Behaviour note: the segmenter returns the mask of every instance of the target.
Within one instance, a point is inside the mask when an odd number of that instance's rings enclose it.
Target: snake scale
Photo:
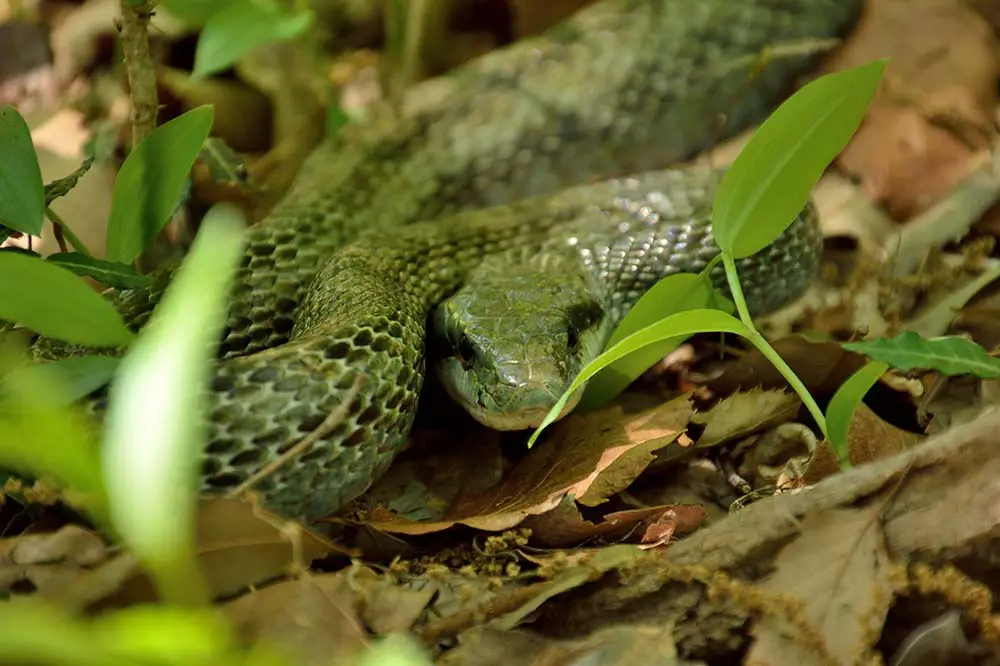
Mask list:
[[[344,419],[307,451],[254,485],[268,507],[290,517],[313,519],[334,511],[366,490],[387,468],[407,439],[424,378],[426,324],[431,309],[461,286],[467,274],[486,256],[515,248],[532,251],[559,234],[572,233],[583,212],[629,191],[677,188],[677,182],[659,174],[587,185],[676,163],[761,120],[815,63],[815,56],[760,58],[768,45],[839,36],[858,18],[859,0],[599,0],[547,32],[486,55],[446,76],[414,86],[400,102],[375,108],[364,122],[349,125],[316,147],[287,195],[268,217],[252,227],[229,301],[227,327],[206,401],[209,440],[204,457],[203,493],[222,493],[237,486],[319,426],[361,381]],[[152,288],[119,293],[114,300],[134,325],[141,327],[165,286],[161,278]],[[671,250],[676,264],[685,265],[682,245]]]

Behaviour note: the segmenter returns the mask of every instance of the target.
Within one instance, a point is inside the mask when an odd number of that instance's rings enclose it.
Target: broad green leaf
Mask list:
[[[97,347],[116,347],[128,344],[133,339],[133,335],[112,305],[71,272],[53,263],[19,252],[0,251],[0,283],[8,287],[4,297],[0,299],[0,319],[20,324],[41,335],[76,344]]]
[[[247,4],[253,0],[162,0],[159,6],[191,27],[201,27],[215,14],[230,6]]]
[[[44,363],[37,363],[19,367],[13,370],[5,376],[5,382],[22,383],[26,381],[35,381],[32,375],[40,375],[43,381],[59,385],[61,389],[58,394],[46,396],[47,401],[54,406],[72,404],[92,393],[110,382],[120,362],[118,357],[91,355],[89,356],[71,357]]]
[[[878,60],[866,65],[826,75],[807,84],[788,99],[762,124],[725,174],[713,204],[713,232],[720,247],[737,258],[750,256],[768,245],[781,234],[805,206],[814,187],[828,166],[843,149],[860,125],[881,80],[887,61]]]
[[[948,376],[967,374],[989,379],[1000,377],[1000,359],[991,357],[984,348],[972,341],[961,337],[949,336],[926,339],[911,331],[906,331],[893,338],[842,344],[844,348],[864,355],[872,359],[886,362],[892,367],[900,370],[923,369],[936,371]]]
[[[697,274],[682,273],[669,276],[659,281],[644,294],[622,320],[605,347],[610,348],[630,335],[670,315],[687,310],[710,308],[731,312],[733,308],[714,287],[707,273]],[[623,391],[638,377],[679,345],[685,337],[666,339],[633,352],[606,367],[588,382],[578,408],[584,410],[597,408]]]
[[[119,289],[131,289],[149,285],[152,281],[150,277],[140,274],[129,264],[107,261],[94,258],[78,252],[67,252],[48,255],[47,261],[58,264],[78,275],[90,277],[107,286]]]
[[[0,351],[0,388],[3,392],[0,407],[0,466],[31,477],[51,477],[71,491],[78,504],[104,527],[109,527],[107,498],[102,478],[98,448],[94,428],[81,418],[81,414],[66,406],[71,391],[52,373],[24,371],[8,347]]]
[[[180,607],[163,605],[141,604],[103,615],[95,619],[90,632],[97,646],[108,653],[129,658],[133,663],[166,664],[207,664],[218,663],[219,658],[236,644],[232,625],[222,613],[210,607]]]
[[[28,126],[22,117],[12,105],[0,106],[0,224],[25,234],[39,235],[43,229],[45,204],[44,189],[40,169]]]
[[[534,432],[528,442],[529,447],[533,445],[543,430],[557,418],[574,392],[604,368],[624,357],[644,348],[673,338],[685,338],[697,333],[710,332],[727,332],[750,338],[751,332],[741,321],[722,311],[711,309],[694,309],[671,315],[625,338],[610,348],[586,366],[581,371]]]
[[[72,614],[69,608],[48,602],[36,595],[18,595],[0,604],[0,663],[78,666],[136,666],[133,660],[107,654],[97,648],[90,630],[90,622]]]
[[[154,573],[160,592],[172,599],[188,601],[201,595],[193,558],[194,519],[198,495],[201,451],[205,443],[205,394],[210,378],[211,366],[225,320],[227,291],[243,246],[242,216],[232,205],[219,205],[210,210],[187,258],[177,271],[158,308],[126,354],[110,390],[103,451],[106,478],[114,523],[127,545]]]
[[[831,399],[826,411],[827,430],[830,444],[839,462],[850,462],[847,440],[851,423],[855,412],[869,390],[888,369],[888,364],[880,361],[872,361],[858,370],[845,382],[839,388]]]
[[[206,21],[196,48],[192,77],[202,77],[228,68],[242,56],[259,47],[269,44],[288,41],[304,33],[312,24],[314,17],[311,11],[303,10],[292,12],[272,0],[256,0],[252,2],[237,2],[214,14]]]
[[[213,111],[211,106],[201,106],[186,112],[157,128],[134,148],[125,160],[116,179],[109,218],[106,245],[106,258],[112,262],[130,263],[140,254],[167,222],[175,209],[187,177],[212,126]]]

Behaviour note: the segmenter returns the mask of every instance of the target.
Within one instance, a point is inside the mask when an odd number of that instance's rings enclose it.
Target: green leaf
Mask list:
[[[152,279],[137,272],[131,265],[97,259],[78,252],[66,252],[49,255],[47,261],[60,265],[78,275],[90,277],[105,285],[119,289],[131,289],[146,286],[152,283]]]
[[[102,478],[97,442],[92,435],[96,429],[85,426],[78,413],[68,407],[70,391],[53,373],[27,371],[7,347],[0,351],[0,369],[3,400],[0,406],[0,466],[29,476],[54,478],[65,488],[71,489],[80,506],[105,528],[109,527],[107,498]]]
[[[841,152],[860,125],[879,84],[886,65],[886,60],[878,60],[866,65],[826,75],[807,84],[788,99],[763,123],[725,174],[713,204],[713,232],[719,246],[737,258],[747,257],[759,251],[778,237],[804,208],[815,185],[833,159]]]
[[[91,167],[94,161],[95,157],[87,157],[79,167],[70,174],[62,178],[56,180],[44,186],[44,205],[48,207],[54,200],[67,194],[75,187],[78,181]]]
[[[543,430],[557,418],[574,392],[604,368],[624,357],[651,345],[675,338],[685,338],[697,333],[708,332],[725,332],[732,333],[745,337],[750,337],[751,331],[741,321],[722,311],[711,309],[694,309],[671,315],[626,337],[583,368],[567,390],[560,398],[534,432],[528,442],[529,447],[533,445]]]
[[[212,15],[205,24],[196,48],[192,77],[201,77],[226,69],[242,56],[259,47],[269,44],[288,41],[304,33],[312,24],[314,17],[311,11],[290,12],[285,8],[271,0],[257,0],[253,2],[237,2]]]
[[[982,378],[991,379],[1000,377],[1000,359],[992,358],[984,348],[972,341],[958,336],[949,336],[926,339],[911,331],[906,331],[893,338],[842,344],[844,348],[864,355],[875,360],[883,361],[898,370],[923,369],[936,371],[948,376],[969,374]]]
[[[226,8],[233,5],[246,5],[248,0],[162,0],[160,6],[189,26],[202,27],[214,15]]]
[[[103,450],[106,480],[114,523],[129,548],[154,572],[160,592],[172,600],[189,602],[202,596],[193,549],[195,511],[199,493],[200,455],[205,443],[205,394],[211,375],[211,365],[225,321],[227,292],[243,246],[242,217],[234,206],[223,204],[210,210],[184,263],[180,266],[153,315],[123,359],[110,391]]]
[[[32,379],[34,375],[41,375],[44,381],[61,386],[58,395],[46,395],[46,401],[54,406],[72,404],[89,395],[110,382],[120,362],[118,357],[91,355],[90,356],[70,357],[51,362],[30,364],[16,368],[6,375],[5,380],[19,384]],[[24,373],[28,373],[28,379],[24,379]]]
[[[71,272],[53,263],[19,252],[1,251],[0,256],[0,283],[6,286],[6,292],[0,300],[0,319],[23,325],[41,335],[76,344],[97,347],[116,347],[128,344],[133,339],[133,335],[112,305]]]
[[[850,462],[847,439],[854,413],[870,389],[889,368],[888,364],[880,361],[872,361],[858,370],[845,382],[839,388],[831,399],[826,411],[827,429],[830,444],[839,463]]]
[[[211,106],[200,106],[177,117],[157,128],[134,148],[123,163],[115,182],[108,226],[106,245],[106,258],[112,262],[130,263],[140,254],[170,218],[177,204],[189,172],[212,126],[213,111]]]
[[[699,274],[682,273],[669,276],[659,281],[643,295],[622,320],[605,347],[610,349],[620,341],[670,315],[687,310],[709,308],[732,312],[732,305],[714,287],[707,271]],[[597,408],[613,398],[627,388],[634,380],[673,350],[686,338],[677,337],[666,339],[638,350],[607,366],[588,382],[578,408],[584,410]]]
[[[23,233],[37,236],[41,233],[44,222],[44,191],[40,169],[28,126],[22,117],[12,105],[5,105],[0,110],[0,224]]]

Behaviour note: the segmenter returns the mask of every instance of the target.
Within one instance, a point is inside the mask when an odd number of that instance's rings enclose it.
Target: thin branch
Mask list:
[[[132,143],[133,147],[152,132],[156,125],[158,110],[158,100],[155,70],[149,51],[148,26],[155,2],[143,2],[136,4],[130,4],[129,0],[120,0],[121,18],[118,26],[131,93],[132,107]]]

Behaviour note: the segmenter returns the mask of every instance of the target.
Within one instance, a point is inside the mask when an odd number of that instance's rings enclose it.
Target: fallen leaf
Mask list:
[[[903,430],[886,422],[870,409],[865,403],[861,403],[855,411],[848,433],[847,446],[852,464],[857,465],[893,456],[904,450],[912,447],[924,439],[921,435]],[[813,484],[840,471],[831,447],[823,443],[817,449],[805,470],[804,483]]]
[[[598,664],[602,666],[641,664],[645,666],[678,666],[683,663],[678,658],[671,627],[657,626],[629,625],[603,628],[580,640],[557,640],[523,629],[503,632],[490,627],[477,627],[462,634],[460,645],[447,652],[436,662],[442,666],[507,666],[514,663],[529,666],[560,666],[574,664]]]
[[[504,465],[500,445],[500,436],[498,432],[482,428],[477,425],[477,433],[452,432],[445,435],[448,440],[460,438],[459,445],[448,446],[451,442],[432,442],[426,448],[432,452],[417,459],[398,460],[388,471],[360,500],[363,504],[375,506],[380,505],[389,509],[395,514],[410,520],[436,520],[441,518],[449,508],[452,502],[460,493],[487,489],[501,479]]]
[[[319,576],[304,576],[296,580],[285,581],[251,592],[223,605],[222,610],[232,621],[244,639],[250,642],[270,644],[292,657],[293,663],[318,666],[332,664],[355,663],[355,658],[368,643],[368,634],[359,618],[354,593],[349,582],[340,574]]]
[[[609,513],[596,522],[584,518],[575,502],[567,496],[560,505],[548,512],[527,518],[521,526],[532,531],[532,545],[553,548],[576,546],[594,538],[607,542],[619,541],[634,533],[637,541],[644,529],[648,531],[652,525],[666,519],[671,522],[672,530],[679,534],[687,534],[698,528],[708,516],[702,507],[693,505],[669,505],[648,507]]]
[[[893,584],[890,578],[890,563],[879,521],[870,511],[853,509],[833,509],[807,516],[802,522],[800,536],[782,550],[775,559],[775,571],[759,584],[765,590],[784,599],[799,602],[802,608],[794,625],[779,611],[764,613],[752,630],[754,641],[744,662],[750,664],[794,664],[805,666],[833,663],[852,666],[871,649],[879,637],[889,608],[894,600]],[[823,648],[826,656],[816,651]]]
[[[866,9],[849,42],[827,63],[827,71],[852,67],[879,58],[889,58],[882,86],[871,106],[867,118],[836,162],[843,170],[859,177],[865,190],[898,220],[905,220],[931,207],[972,171],[988,146],[993,124],[993,110],[998,101],[995,83],[1000,71],[996,36],[984,19],[961,0],[868,0]]]
[[[692,418],[693,423],[705,425],[705,429],[696,442],[696,448],[703,449],[741,438],[790,420],[796,416],[802,403],[796,394],[780,390],[762,390],[755,388],[748,391],[737,392],[725,398],[709,410],[696,413]]]
[[[652,451],[672,443],[687,425],[693,410],[689,395],[685,394],[667,403],[632,414],[627,412],[620,402],[589,414],[571,415],[556,425],[551,435],[530,451],[502,481],[486,490],[461,493],[441,518],[435,521],[419,522],[399,517],[386,509],[377,507],[363,524],[373,529],[402,534],[424,534],[443,530],[460,523],[480,530],[501,531],[517,525],[528,516],[544,513],[559,505],[565,496],[587,497],[588,501],[595,502],[623,489],[653,461]],[[351,522],[333,518],[334,522]]]
[[[199,563],[212,598],[228,597],[254,586],[284,577],[290,572],[307,569],[312,560],[331,554],[354,555],[353,551],[346,550],[298,524],[291,523],[247,501],[222,498],[205,498],[199,503],[195,538]],[[127,581],[107,602],[116,605],[147,602],[156,598],[151,582],[143,572]]]

